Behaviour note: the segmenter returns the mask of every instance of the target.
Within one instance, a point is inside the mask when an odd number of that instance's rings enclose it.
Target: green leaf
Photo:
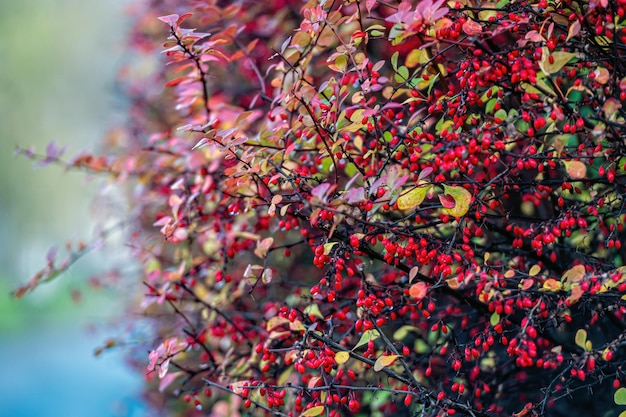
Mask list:
[[[394,332],[392,338],[397,341],[403,340],[406,336],[408,336],[409,332],[419,332],[419,329],[413,326],[408,325],[404,325]]]
[[[409,71],[407,67],[406,66],[402,66],[397,69],[397,73],[394,78],[396,82],[401,83],[402,83],[406,82],[409,78]]]
[[[391,60],[392,68],[395,70],[397,70],[398,66],[398,62],[399,52],[397,51],[392,55]]]
[[[312,315],[321,319],[324,319],[324,316],[322,315],[318,305],[316,304],[309,304],[304,310],[304,314],[311,315]]]
[[[340,242],[329,242],[323,245],[324,251],[324,255],[328,255],[331,251],[333,247],[339,243]]]
[[[576,333],[575,337],[575,341],[576,345],[584,349],[586,349],[587,332],[583,329],[579,329]]]
[[[505,110],[501,109],[497,111],[496,111],[494,115],[494,117],[501,119],[502,121],[506,121],[508,118],[507,113]]]
[[[626,405],[626,388],[622,387],[621,387],[615,392],[614,396],[614,400],[615,404],[620,405]]]
[[[376,339],[380,337],[380,335],[377,330],[373,329],[364,332],[361,337],[359,341],[355,346],[353,349],[354,350],[364,345],[370,341],[376,340]]]

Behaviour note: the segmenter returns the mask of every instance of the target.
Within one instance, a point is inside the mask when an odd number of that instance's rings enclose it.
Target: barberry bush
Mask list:
[[[476,1],[277,0],[255,1],[152,0],[137,8],[131,43],[140,64],[122,72],[132,104],[128,123],[109,138],[104,156],[82,155],[66,162],[68,166],[106,174],[128,194],[132,209],[128,241],[141,265],[142,305],[129,307],[138,328],[149,324],[149,338],[133,352],[147,378],[147,398],[167,415],[197,416],[219,411],[224,415],[327,416],[356,415],[474,416],[617,415],[625,405],[626,283],[624,233],[626,184],[626,0]],[[47,267],[17,293],[21,295],[66,268],[50,256]],[[44,159],[60,162],[55,150]]]

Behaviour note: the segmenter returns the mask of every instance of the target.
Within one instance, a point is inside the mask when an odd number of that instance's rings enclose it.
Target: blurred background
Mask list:
[[[11,299],[10,292],[46,265],[45,256],[51,246],[59,245],[60,259],[64,258],[63,244],[67,241],[92,240],[98,229],[98,211],[92,202],[102,183],[79,172],[65,172],[63,168],[54,165],[34,169],[31,161],[22,156],[14,156],[15,146],[32,147],[41,154],[51,140],[68,147],[66,157],[71,158],[83,150],[97,151],[99,141],[110,127],[124,120],[125,102],[115,81],[117,71],[127,59],[125,45],[130,20],[124,13],[128,0],[1,0],[0,68],[0,357],[3,361],[0,383],[0,414],[10,416],[98,417],[103,416],[140,416],[144,410],[139,399],[142,377],[125,366],[122,349],[113,349],[95,357],[93,352],[120,329],[116,321],[121,302],[119,294],[109,289],[95,290],[88,285],[89,277],[101,274],[125,256],[120,244],[87,255],[54,281],[43,285],[20,300]]]

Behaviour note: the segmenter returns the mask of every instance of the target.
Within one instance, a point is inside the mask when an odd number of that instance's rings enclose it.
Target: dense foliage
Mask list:
[[[67,162],[72,167],[107,173],[118,184],[128,184],[133,213],[129,243],[143,265],[144,300],[140,308],[156,340],[147,359],[144,345],[137,349],[147,366],[149,399],[169,415],[239,414],[306,416],[328,415],[517,416],[618,413],[626,400],[623,363],[626,338],[625,200],[626,186],[626,1],[384,1],[366,0],[303,2],[293,0],[239,1],[154,0],[137,9],[132,45],[138,57],[164,56],[151,71],[137,65],[123,73],[132,105],[128,125],[109,139],[105,156],[83,155]],[[19,294],[65,268],[50,262]],[[54,148],[45,159],[59,160]]]

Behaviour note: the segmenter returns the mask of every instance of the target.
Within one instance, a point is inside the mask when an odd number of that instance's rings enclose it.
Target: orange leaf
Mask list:
[[[554,279],[550,278],[545,281],[543,285],[543,290],[554,292],[561,290],[562,286],[562,284],[558,281]]]
[[[379,357],[376,361],[374,365],[374,371],[378,372],[384,368],[394,363],[399,355],[384,355]]]
[[[414,299],[418,300],[421,300],[426,296],[427,292],[427,285],[423,282],[418,282],[410,286],[409,293]]]

